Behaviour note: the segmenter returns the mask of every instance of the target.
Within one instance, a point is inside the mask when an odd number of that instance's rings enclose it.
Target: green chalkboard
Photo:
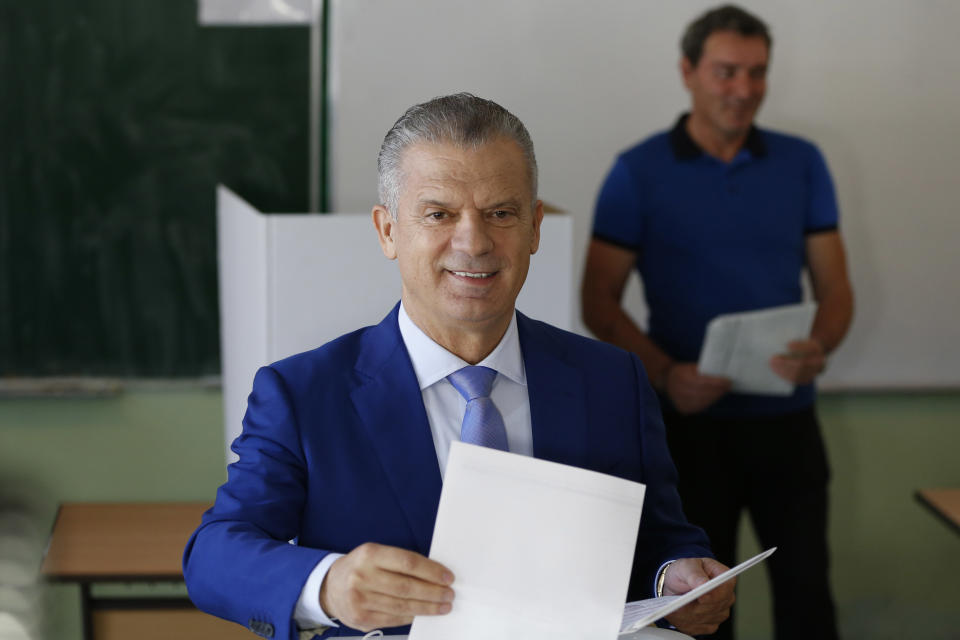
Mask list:
[[[306,211],[308,195],[309,31],[304,27],[199,27],[195,0],[0,0],[0,339],[0,376],[74,375],[145,376],[197,376],[219,372],[219,330],[216,265],[215,184],[223,182],[263,211]]]

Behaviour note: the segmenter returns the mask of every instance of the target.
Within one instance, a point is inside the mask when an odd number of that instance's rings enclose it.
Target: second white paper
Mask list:
[[[450,453],[429,557],[447,566],[455,574],[454,590],[456,595],[451,613],[443,616],[415,617],[409,640],[488,640],[500,638],[549,638],[553,640],[616,639],[621,623],[645,489],[644,485],[590,471],[454,441]]]
[[[808,337],[817,308],[816,303],[804,303],[746,312],[722,315],[713,319],[708,325],[697,368],[703,374],[727,377],[731,380],[733,392],[786,396],[793,393],[794,385],[780,377],[770,368],[769,361],[774,355],[786,352],[788,342]]]

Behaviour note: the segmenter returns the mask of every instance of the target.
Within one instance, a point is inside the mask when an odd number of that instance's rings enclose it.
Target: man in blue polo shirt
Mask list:
[[[682,40],[681,74],[691,97],[691,109],[670,130],[653,136],[618,156],[599,195],[582,288],[583,320],[597,336],[639,354],[660,395],[666,419],[669,444],[680,474],[680,493],[690,521],[707,529],[720,562],[734,563],[740,511],[747,509],[763,547],[779,546],[769,564],[774,594],[776,638],[837,638],[835,616],[829,587],[826,530],[828,466],[815,412],[813,381],[849,328],[853,306],[833,186],[824,159],[814,145],[798,138],[757,128],[752,122],[764,96],[771,39],[765,23],[737,7],[725,6],[707,12],[689,26]],[[696,366],[707,323],[717,315],[800,302],[803,296],[799,277],[806,266],[819,307],[810,337],[784,345],[784,353],[770,361],[772,370],[798,386],[791,397],[731,394],[729,380],[699,374]],[[642,279],[649,313],[646,333],[624,311],[621,300],[627,278],[635,265]],[[732,625],[728,622],[713,637],[732,638]]]

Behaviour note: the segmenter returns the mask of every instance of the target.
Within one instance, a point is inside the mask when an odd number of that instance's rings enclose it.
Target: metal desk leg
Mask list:
[[[83,629],[83,640],[93,640],[93,615],[91,603],[91,584],[87,582],[80,583],[81,597],[81,610]]]

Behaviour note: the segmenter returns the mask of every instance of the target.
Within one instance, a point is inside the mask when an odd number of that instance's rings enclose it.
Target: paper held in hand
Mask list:
[[[619,635],[623,637],[651,624],[688,604],[737,575],[759,563],[771,555],[777,548],[773,547],[728,570],[705,583],[684,594],[675,596],[667,596],[628,603],[625,608],[621,628]]]
[[[455,574],[453,609],[447,615],[415,617],[409,640],[482,640],[514,638],[548,638],[552,640],[615,639],[620,628],[646,486],[592,471],[454,441],[451,445],[429,557],[447,566]]]
[[[730,378],[733,392],[786,396],[793,393],[794,385],[780,377],[770,368],[770,360],[774,355],[786,353],[789,341],[808,338],[817,308],[816,303],[803,303],[747,312],[721,315],[713,319],[708,325],[698,364],[698,370],[703,374]]]

